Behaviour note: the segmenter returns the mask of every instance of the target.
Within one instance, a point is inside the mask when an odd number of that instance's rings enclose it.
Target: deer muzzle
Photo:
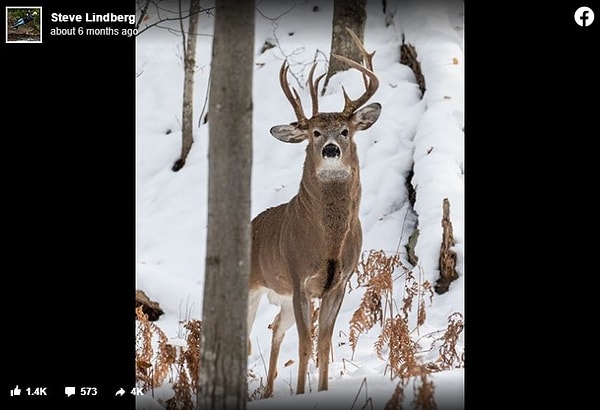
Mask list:
[[[341,151],[338,145],[331,143],[329,143],[323,147],[322,151],[322,155],[324,159],[327,158],[339,158],[341,154]]]
[[[349,165],[342,161],[342,154],[340,146],[333,142],[329,142],[321,149],[322,159],[323,159],[317,169],[317,177],[322,182],[345,181],[351,174]]]

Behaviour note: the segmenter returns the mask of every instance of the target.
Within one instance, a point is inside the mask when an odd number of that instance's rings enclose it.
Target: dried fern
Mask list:
[[[168,343],[168,339],[165,333],[152,322],[152,330],[158,339],[158,343],[155,363],[153,366],[154,369],[153,374],[153,386],[161,386],[167,378],[170,372],[171,366],[175,363],[177,355],[175,347]]]
[[[456,312],[448,317],[448,326],[443,338],[444,342],[440,348],[440,354],[443,360],[443,363],[449,367],[447,368],[458,367],[464,367],[464,362],[455,349],[458,342],[458,339],[464,328],[463,315],[457,312]]]
[[[394,317],[387,319],[383,328],[374,345],[376,354],[383,360],[383,351],[387,346],[388,356],[388,362],[392,370],[392,379],[398,376],[404,379],[413,376],[418,373],[420,367],[418,362],[415,357],[416,350],[416,344],[411,338],[406,319],[399,314]]]
[[[464,326],[461,313],[455,313],[448,318],[448,325],[443,336],[437,340],[440,354],[436,362],[423,364],[416,358],[418,343],[412,339],[409,324],[410,313],[415,305],[417,310],[412,320],[416,321],[415,329],[418,335],[420,327],[424,325],[427,318],[426,305],[433,302],[434,289],[429,281],[423,281],[421,275],[416,279],[413,272],[400,263],[399,256],[395,254],[389,258],[383,251],[371,251],[367,257],[362,258],[357,269],[357,286],[366,288],[359,307],[354,313],[350,323],[349,342],[354,353],[359,335],[372,328],[378,322],[383,326],[373,346],[378,357],[384,361],[386,353],[392,379],[400,378],[393,394],[385,405],[385,410],[402,410],[405,399],[405,387],[412,378],[414,397],[410,408],[422,410],[436,410],[434,383],[428,379],[428,375],[435,371],[464,366],[464,357],[457,352],[457,343]],[[393,297],[393,272],[398,267],[402,267],[404,279],[403,296],[399,307]]]
[[[364,253],[357,269],[357,280],[358,286],[365,286],[366,290],[361,300],[360,306],[356,309],[350,322],[350,326],[349,343],[353,352],[355,351],[359,335],[369,330],[377,323],[383,324],[386,310],[390,315],[392,311],[392,301],[393,285],[392,276],[396,267],[400,265],[399,259],[399,255],[395,254],[388,257],[384,251],[379,251],[371,250],[365,260]]]
[[[167,401],[167,409],[193,408],[193,399],[196,393],[199,374],[200,356],[200,342],[202,323],[198,320],[189,320],[184,326],[187,330],[186,347],[180,346],[176,347],[169,343],[166,335],[156,323],[150,322],[140,306],[136,310],[136,316],[138,320],[138,328],[136,338],[136,382],[145,390],[161,386],[166,382],[168,377],[172,375],[173,389],[176,395]],[[156,340],[156,351],[152,346]]]
[[[138,306],[135,311],[138,321],[138,325],[136,337],[136,379],[144,390],[147,390],[152,387],[152,379],[151,375],[152,369],[152,360],[154,353],[152,345],[152,330],[151,323],[148,319],[148,315],[143,312],[142,306]]]
[[[400,381],[396,386],[393,394],[385,405],[384,410],[403,410],[404,392],[404,384]]]
[[[199,320],[190,320],[183,326],[188,330],[188,334],[186,338],[187,347],[182,353],[185,359],[185,365],[189,373],[194,392],[198,383],[200,364],[200,346],[201,340],[202,322]]]
[[[428,380],[428,372],[423,365],[421,373],[417,379],[421,382],[417,385],[416,378],[413,382],[414,397],[413,402],[413,409],[418,410],[437,410],[437,406],[435,400],[435,387],[432,381]]]
[[[194,408],[192,395],[195,391],[195,386],[190,381],[186,367],[186,360],[183,352],[183,348],[179,346],[179,354],[177,360],[177,379],[173,386],[175,394],[171,399],[167,400],[167,409],[171,410],[182,409],[190,409]]]
[[[406,269],[405,274],[405,282],[404,289],[405,295],[402,302],[403,302],[401,310],[406,317],[408,316],[414,304],[414,299],[417,298],[418,313],[417,314],[418,321],[417,322],[417,326],[421,326],[424,322],[426,317],[425,308],[425,302],[424,297],[426,293],[429,293],[429,302],[431,303],[433,299],[433,291],[431,283],[428,281],[421,282],[416,279],[412,271]]]

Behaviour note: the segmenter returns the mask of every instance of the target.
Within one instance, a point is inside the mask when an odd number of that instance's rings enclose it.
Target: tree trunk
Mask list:
[[[217,0],[216,5],[209,102],[209,162],[208,225],[203,308],[203,324],[197,409],[245,409],[247,400],[247,309],[251,243],[250,206],[252,151],[252,88],[254,45],[254,0]]]
[[[362,55],[346,29],[346,27],[351,29],[359,38],[364,44],[364,32],[366,20],[366,0],[335,0],[334,5],[332,31],[331,53],[345,56],[359,63],[362,63]],[[324,94],[330,78],[338,72],[348,69],[348,65],[330,56],[328,71],[325,79],[322,94]]]
[[[200,0],[190,0],[190,10],[189,25],[187,39],[187,45],[184,38],[184,82],[183,95],[182,118],[182,148],[180,157],[173,166],[172,171],[178,171],[184,166],[193,142],[193,99],[195,60],[200,8]]]

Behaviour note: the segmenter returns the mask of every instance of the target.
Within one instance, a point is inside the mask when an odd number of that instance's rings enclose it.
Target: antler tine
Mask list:
[[[317,63],[315,62],[312,67],[309,73],[308,83],[309,85],[311,97],[312,105],[312,116],[314,117],[318,112],[318,85],[320,81],[326,74],[326,73],[321,74],[313,83],[313,77],[314,73]]]
[[[349,33],[358,47],[363,57],[363,65],[357,63],[349,58],[335,54],[332,54],[335,58],[360,71],[363,75],[363,80],[365,84],[366,91],[358,98],[354,100],[351,100],[342,86],[345,102],[345,106],[342,112],[349,117],[353,112],[364,104],[372,97],[378,88],[379,84],[378,77],[374,74],[372,61],[375,51],[369,54],[358,37],[351,29],[347,28],[346,29]]]
[[[289,69],[289,65],[286,59],[281,66],[279,78],[281,87],[285,95],[293,108],[297,118],[298,124],[302,125],[306,123],[307,120],[303,110],[301,100],[295,88],[292,87],[292,92],[290,89],[287,79],[287,74]]]

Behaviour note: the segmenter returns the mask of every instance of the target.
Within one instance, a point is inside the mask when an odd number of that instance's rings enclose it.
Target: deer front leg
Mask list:
[[[265,394],[266,398],[271,397],[273,393],[273,389],[274,381],[277,376],[277,365],[281,344],[286,332],[294,323],[294,313],[291,298],[286,298],[283,302],[279,313],[271,326],[272,332],[272,338],[266,389]]]
[[[328,390],[328,379],[329,361],[331,349],[331,345],[334,326],[342,303],[345,292],[345,285],[340,285],[324,295],[321,302],[319,313],[319,327],[318,338],[317,355],[319,374],[318,390]]]
[[[298,334],[299,352],[298,378],[297,383],[296,394],[302,394],[305,390],[305,384],[307,375],[308,363],[312,353],[311,324],[311,319],[312,309],[310,301],[306,291],[302,286],[294,287],[293,305]]]

